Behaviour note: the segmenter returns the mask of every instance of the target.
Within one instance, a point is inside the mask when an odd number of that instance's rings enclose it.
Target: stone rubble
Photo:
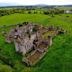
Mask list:
[[[61,28],[57,27],[56,30],[53,26],[45,27],[44,27],[40,25],[32,23],[26,22],[22,23],[24,24],[20,24],[16,26],[16,28],[11,29],[9,33],[8,32],[6,36],[5,34],[6,38],[6,42],[8,43],[12,43],[13,42],[14,43],[16,52],[21,53],[22,53],[23,57],[22,62],[25,62],[27,65],[32,66],[36,64],[39,60],[43,58],[43,56],[47,53],[49,45],[50,46],[52,46],[53,39],[56,35],[61,34],[65,34],[65,31]],[[53,34],[51,35],[46,36],[47,38],[46,39],[41,36],[45,35],[47,33],[51,32],[49,31],[53,31]],[[25,55],[29,52],[30,52],[27,56]]]

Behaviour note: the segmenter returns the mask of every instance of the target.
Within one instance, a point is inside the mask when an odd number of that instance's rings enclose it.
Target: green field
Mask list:
[[[57,7],[58,9],[63,10],[68,10],[72,9],[72,7]]]
[[[48,52],[45,57],[34,66],[32,67],[28,67],[26,66],[22,63],[21,62],[22,56],[16,53],[15,50],[14,44],[7,44],[5,43],[5,39],[2,34],[1,32],[4,30],[8,31],[8,30],[13,27],[8,28],[10,27],[4,28],[0,28],[0,50],[1,48],[0,53],[0,55],[2,55],[9,58],[13,63],[14,61],[14,67],[12,68],[9,67],[3,63],[4,62],[0,60],[0,66],[0,72],[3,72],[2,69],[6,70],[5,69],[7,70],[5,71],[4,72],[13,72],[11,71],[16,72],[72,72],[72,14],[64,14],[54,15],[54,17],[53,17],[50,15],[34,14],[13,14],[11,15],[0,17],[0,26],[7,25],[7,26],[11,24],[11,25],[14,24],[21,23],[25,21],[33,22],[41,24],[45,26],[53,25],[54,26],[60,26],[68,32],[64,35],[60,35],[54,38],[53,40],[53,44],[49,49],[48,47]],[[4,66],[4,67],[1,66],[5,65]],[[68,16],[70,17],[67,17]],[[8,67],[5,67],[6,66]]]

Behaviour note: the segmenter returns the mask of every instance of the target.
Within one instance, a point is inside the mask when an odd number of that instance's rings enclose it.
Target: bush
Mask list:
[[[4,65],[0,64],[0,72],[13,72],[12,68],[6,65]]]

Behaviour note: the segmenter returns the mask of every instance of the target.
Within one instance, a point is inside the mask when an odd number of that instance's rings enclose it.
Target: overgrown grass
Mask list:
[[[12,68],[16,71],[14,72],[72,72],[72,15],[70,14],[54,15],[54,17],[49,16],[51,15],[47,16],[49,15],[35,14],[11,14],[13,15],[4,16],[0,18],[0,26],[14,24],[20,23],[25,21],[34,22],[41,24],[43,24],[45,26],[53,25],[54,26],[60,26],[66,30],[67,30],[67,33],[65,35],[61,35],[57,36],[53,39],[53,44],[52,46],[48,48],[48,52],[44,58],[33,67],[26,67],[23,63],[22,65],[21,60],[22,56],[18,54],[15,53],[15,49],[14,44],[7,44],[5,43],[5,39],[2,35],[1,32],[4,30],[8,31],[9,30],[13,27],[9,28],[1,28],[0,31],[0,54],[7,57],[12,61],[15,63],[14,68]],[[2,61],[1,62],[0,60],[1,64],[3,64]],[[70,17],[67,17],[68,16]]]

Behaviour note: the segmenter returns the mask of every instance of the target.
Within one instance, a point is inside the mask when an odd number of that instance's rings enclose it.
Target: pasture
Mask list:
[[[13,27],[0,28],[0,55],[4,56],[8,58],[13,62],[14,62],[14,66],[10,69],[12,70],[9,70],[7,69],[9,68],[5,68],[8,70],[7,72],[72,72],[72,14],[62,14],[54,15],[54,17],[50,16],[52,15],[35,14],[21,14],[15,13],[17,14],[13,14],[0,17],[0,26],[4,26],[4,25],[6,26],[14,24],[18,24],[26,21],[31,22],[32,22],[44,25],[45,26],[52,26],[50,25],[56,26],[60,26],[68,32],[64,35],[60,35],[54,38],[53,40],[53,44],[52,46],[48,48],[48,52],[45,57],[34,66],[32,67],[28,67],[24,65],[21,61],[22,56],[21,55],[16,53],[15,50],[14,44],[9,44],[5,43],[5,39],[3,35],[2,36],[2,31],[8,31]],[[6,65],[5,66],[7,65],[3,63],[4,62],[0,60],[0,72],[1,72],[1,66],[3,70],[5,67],[2,67],[2,65]]]

